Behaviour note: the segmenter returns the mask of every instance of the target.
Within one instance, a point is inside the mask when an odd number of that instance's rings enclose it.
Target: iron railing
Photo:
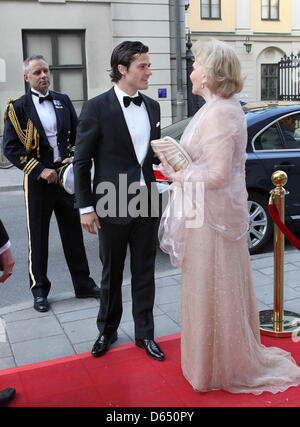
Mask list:
[[[297,55],[291,54],[289,57],[285,55],[282,57],[278,64],[278,99],[281,100],[296,101],[300,100],[300,51]]]

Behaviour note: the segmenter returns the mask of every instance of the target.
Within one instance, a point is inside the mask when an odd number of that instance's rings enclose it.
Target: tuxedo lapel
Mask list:
[[[108,92],[109,99],[109,103],[111,110],[111,116],[113,119],[118,130],[119,135],[121,136],[120,141],[123,141],[127,146],[129,151],[134,157],[138,162],[136,155],[131,136],[124,116],[121,106],[113,88]]]
[[[148,100],[142,93],[139,93],[142,97],[145,104],[148,115],[151,128],[150,135],[150,142],[153,138],[154,140],[155,132],[155,126],[156,126],[154,113],[153,106]]]
[[[31,95],[30,91],[28,91],[25,96],[25,100],[24,104],[25,110],[29,118],[32,122],[38,131],[41,137],[42,137],[42,141],[40,142],[46,141],[48,144],[48,142],[44,129],[40,120],[32,99],[32,95]]]
[[[153,153],[150,142],[152,140],[157,139],[156,134],[156,127],[157,123],[156,122],[154,108],[153,103],[149,102],[149,98],[148,100],[141,92],[140,94],[142,97],[146,107],[149,118],[151,130],[150,131],[150,136],[148,149],[147,156],[153,156]]]

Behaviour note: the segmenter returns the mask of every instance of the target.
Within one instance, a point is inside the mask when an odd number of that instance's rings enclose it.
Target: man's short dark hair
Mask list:
[[[141,42],[137,41],[125,41],[116,46],[112,53],[111,58],[111,70],[110,75],[112,82],[118,82],[122,78],[122,74],[119,72],[118,67],[119,64],[124,65],[128,70],[132,62],[136,59],[137,55],[148,52],[150,49]]]

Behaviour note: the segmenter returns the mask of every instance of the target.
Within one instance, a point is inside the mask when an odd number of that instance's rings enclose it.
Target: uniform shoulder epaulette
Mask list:
[[[26,129],[23,130],[21,127],[13,105],[13,101],[14,102],[21,97],[15,99],[9,98],[7,100],[7,106],[4,113],[4,123],[7,115],[11,122],[19,139],[22,143],[29,154],[31,150],[36,149],[37,151],[37,157],[39,157],[39,140],[40,136],[37,130],[30,119],[28,119]]]
[[[20,96],[16,98],[7,98],[6,103],[6,107],[4,111],[4,116],[3,118],[5,123],[5,117],[6,119],[7,112],[10,106],[10,104],[12,104],[17,100],[21,98],[21,96]]]
[[[14,102],[22,97],[24,95],[22,95],[16,98],[7,98],[6,104],[8,105],[9,104]]]

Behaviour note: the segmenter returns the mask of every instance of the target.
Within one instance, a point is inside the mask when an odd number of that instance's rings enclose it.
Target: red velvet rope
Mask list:
[[[282,232],[290,242],[291,243],[299,250],[300,250],[300,243],[285,225],[281,220],[276,207],[273,203],[268,205],[269,212],[273,220]]]

